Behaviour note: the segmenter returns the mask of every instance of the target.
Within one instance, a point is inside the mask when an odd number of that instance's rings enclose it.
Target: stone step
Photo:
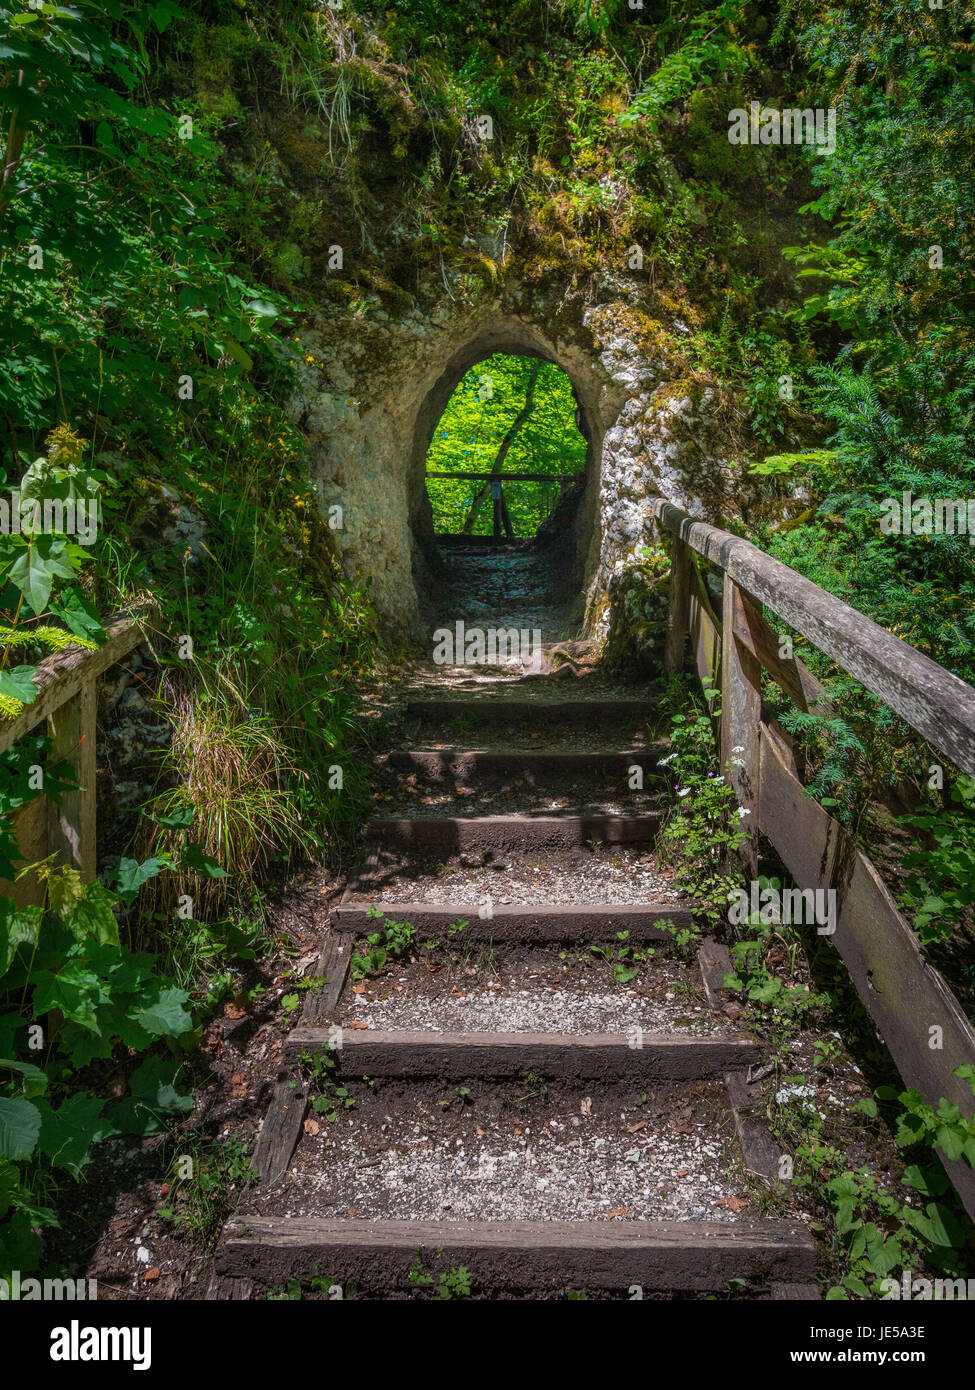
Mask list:
[[[727,1072],[746,1068],[760,1059],[757,1044],[745,1038],[710,1038],[647,1034],[636,1028],[620,1034],[442,1033],[403,1031],[342,1030],[341,1048],[334,1046],[335,1036],[330,1028],[299,1026],[285,1040],[290,1053],[332,1048],[338,1072],[350,1076],[458,1079],[495,1078],[528,1073],[560,1080],[634,1081],[641,1084],[721,1077]]]
[[[425,1260],[436,1270],[467,1268],[475,1290],[539,1290],[566,1289],[612,1291],[633,1298],[633,1290],[701,1291],[726,1290],[729,1279],[744,1279],[753,1286],[806,1285],[815,1275],[816,1248],[813,1239],[798,1223],[770,1220],[723,1222],[691,1221],[463,1221],[341,1220],[303,1217],[237,1216],[226,1223],[215,1257],[215,1268],[222,1277],[251,1278],[268,1288],[292,1278],[307,1280],[320,1273],[339,1283],[384,1290],[416,1286],[409,1273]]]

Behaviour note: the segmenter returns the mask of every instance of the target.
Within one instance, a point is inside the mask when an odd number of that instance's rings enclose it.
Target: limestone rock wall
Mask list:
[[[328,306],[302,334],[304,363],[292,413],[306,435],[308,460],[324,516],[336,503],[343,509],[336,538],[347,573],[370,579],[372,602],[390,635],[417,636],[421,629],[417,591],[435,578],[438,557],[430,543],[433,522],[424,484],[424,460],[430,438],[455,386],[472,365],[495,352],[533,354],[560,365],[574,385],[588,442],[587,485],[575,520],[576,576],[586,595],[586,635],[606,636],[609,583],[652,537],[645,500],[659,493],[707,518],[727,514],[732,470],[722,451],[722,409],[716,390],[687,375],[680,362],[678,330],[634,309],[642,287],[624,281],[591,285],[568,296],[561,287],[510,283],[474,307],[446,299],[428,312],[418,307],[395,315],[377,307],[358,320]]]

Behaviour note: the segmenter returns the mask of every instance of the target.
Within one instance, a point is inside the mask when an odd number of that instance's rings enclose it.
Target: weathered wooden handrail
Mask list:
[[[96,870],[96,686],[97,678],[146,639],[138,617],[124,614],[107,624],[105,641],[95,650],[72,645],[42,660],[34,677],[38,697],[14,718],[0,722],[0,753],[46,720],[51,740],[49,756],[52,763],[68,762],[79,787],[63,794],[58,807],[41,795],[25,805],[15,817],[16,832],[23,860],[31,864],[56,853],[59,862],[78,868],[87,880],[94,878]],[[40,886],[29,875],[13,886],[0,881],[0,894],[13,897],[20,907],[41,900]]]
[[[674,536],[724,571],[739,587],[782,618],[880,698],[958,767],[975,776],[975,689],[920,652],[746,540],[699,521],[664,499],[653,499],[652,513]]]
[[[975,1030],[943,978],[924,958],[917,937],[876,870],[857,845],[852,834],[804,791],[787,739],[762,716],[761,674],[763,670],[803,709],[829,710],[824,688],[798,658],[782,656],[779,639],[762,614],[763,603],[865,685],[961,769],[975,773],[975,689],[847,605],[743,539],[696,520],[664,499],[653,499],[651,512],[674,537],[665,666],[675,670],[682,665],[687,635],[691,636],[699,676],[721,690],[720,761],[748,819],[752,872],[758,831],[768,838],[800,888],[835,892],[835,931],[828,937],[843,958],[864,1006],[878,1028],[903,1079],[934,1106],[944,1096],[970,1117],[975,1109],[971,1089],[953,1072],[964,1063],[975,1065]],[[721,620],[715,616],[692,556],[695,552],[724,571]],[[975,1170],[941,1159],[969,1214],[975,1219]]]

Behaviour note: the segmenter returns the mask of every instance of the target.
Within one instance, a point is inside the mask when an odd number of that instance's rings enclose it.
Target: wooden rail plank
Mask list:
[[[700,593],[692,590],[689,602],[689,629],[697,672],[702,684],[713,685],[717,678],[720,666],[721,634],[706,602]],[[709,701],[709,709],[714,701]]]
[[[857,848],[851,835],[807,794],[789,770],[777,744],[763,724],[760,739],[760,803],[762,827],[800,887],[836,890],[836,930],[829,939],[839,952],[906,1085],[917,1089],[931,1105],[944,1096],[970,1117],[975,1111],[975,1100],[967,1084],[952,1073],[963,1063],[975,1064],[975,1031],[940,974],[924,960],[917,937],[869,860]],[[975,1172],[963,1163],[941,1159],[969,1214],[975,1219]]]
[[[668,605],[669,609],[664,664],[665,671],[679,671],[682,667],[690,621],[690,591],[692,558],[689,547],[678,537],[674,537],[669,587]]]
[[[95,652],[75,645],[42,660],[33,680],[39,696],[13,719],[0,722],[0,752],[4,751],[78,692],[85,683],[94,680],[146,639],[138,618],[127,615],[113,621],[107,628],[105,641]]]
[[[798,707],[804,711],[828,715],[833,709],[823,686],[800,659],[794,656],[790,658],[780,656],[778,636],[762,616],[758,605],[751,603],[735,609],[733,629],[736,641],[743,646]]]
[[[758,812],[759,756],[758,728],[761,717],[761,667],[754,654],[736,640],[734,630],[736,621],[745,622],[756,615],[757,605],[725,574],[723,589],[723,613],[721,633],[721,700],[719,742],[721,772],[733,789],[743,815],[741,828],[747,838],[738,849],[752,877],[758,873],[757,844],[760,830]]]
[[[745,540],[697,520],[667,501],[657,498],[650,505],[658,520],[711,562],[723,569],[740,587],[777,614],[888,705],[959,768],[975,776],[975,689],[859,612]]]

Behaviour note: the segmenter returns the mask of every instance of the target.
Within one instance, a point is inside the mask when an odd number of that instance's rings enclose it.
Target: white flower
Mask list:
[[[689,787],[683,789],[678,792],[678,796],[682,798],[689,794],[691,789]]]
[[[663,759],[658,761],[658,766],[666,766],[673,760],[676,755],[676,752],[671,754],[667,757]]]
[[[746,816],[751,814],[751,810],[739,806],[738,811],[739,818],[743,818]]]

